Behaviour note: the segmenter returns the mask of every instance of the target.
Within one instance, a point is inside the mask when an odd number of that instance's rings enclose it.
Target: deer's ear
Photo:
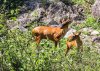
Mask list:
[[[60,19],[60,23],[62,23],[62,19]]]
[[[80,33],[82,32],[78,32],[78,35],[82,34]]]
[[[76,35],[76,32],[73,32],[73,35]]]

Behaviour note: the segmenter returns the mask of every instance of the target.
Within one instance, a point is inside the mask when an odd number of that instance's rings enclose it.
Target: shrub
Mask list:
[[[65,54],[64,50],[66,47],[65,43],[66,39],[62,39],[61,42],[61,47],[59,48],[52,47],[55,45],[50,41],[45,41],[43,40],[39,46],[40,47],[41,47],[38,51],[34,42],[33,44],[31,33],[30,31],[24,32],[22,32],[18,30],[13,30],[15,31],[8,31],[8,32],[7,36],[2,38],[0,41],[0,47],[1,47],[0,51],[2,52],[0,58],[0,60],[2,68],[3,71],[42,71],[40,70],[44,71],[48,70],[49,71],[85,71],[90,70],[88,71],[95,70],[99,70],[100,61],[99,60],[100,57],[95,48],[90,50],[89,47],[85,46],[84,45],[84,50],[82,54],[78,53],[74,47],[71,51],[70,49],[70,51],[66,57],[65,57],[64,53]]]

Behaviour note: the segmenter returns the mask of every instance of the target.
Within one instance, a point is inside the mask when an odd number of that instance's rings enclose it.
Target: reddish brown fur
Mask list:
[[[64,36],[68,29],[68,25],[73,21],[69,19],[61,21],[63,22],[62,25],[64,26],[60,27],[56,27],[46,26],[41,26],[35,27],[32,31],[32,33],[35,38],[36,43],[39,44],[42,39],[48,39],[52,40],[55,44],[55,47],[57,47],[57,44],[62,37]]]
[[[81,41],[80,36],[81,32],[78,33],[77,31],[75,34],[74,32],[72,36],[71,34],[68,38],[67,42],[66,43],[67,47],[65,51],[65,57],[66,55],[72,47],[77,47],[79,51],[80,48],[82,52],[83,49],[82,44],[82,39]]]

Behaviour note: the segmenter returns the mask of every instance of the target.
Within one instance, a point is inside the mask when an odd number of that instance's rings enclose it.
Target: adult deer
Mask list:
[[[35,39],[35,40],[37,44],[38,45],[42,39],[48,39],[52,40],[55,44],[55,47],[57,47],[57,45],[60,39],[65,35],[68,30],[68,26],[72,21],[73,20],[67,17],[64,17],[61,21],[61,27],[57,27],[47,26],[40,26],[36,27],[32,30],[32,34]]]

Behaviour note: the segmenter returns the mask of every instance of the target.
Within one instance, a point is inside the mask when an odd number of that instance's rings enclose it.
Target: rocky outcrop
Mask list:
[[[42,22],[47,23],[45,24],[51,23],[52,20],[57,21],[55,22],[59,23],[59,19],[60,19],[64,16],[68,16],[74,20],[80,20],[84,19],[83,10],[83,8],[81,6],[77,5],[67,5],[61,1],[56,2],[54,3],[53,1],[53,4],[50,0],[46,0],[48,1],[46,3],[44,7],[41,0],[33,0],[31,1],[27,1],[25,2],[25,6],[21,7],[21,13],[17,19],[15,20],[7,20],[7,24],[10,29],[18,27],[19,29],[19,27],[23,27],[28,26],[26,25],[35,21]],[[27,12],[27,10],[32,10],[29,12]],[[80,18],[80,19],[77,18],[81,17]]]
[[[100,37],[96,37],[91,40],[96,43],[100,43]]]
[[[92,6],[92,15],[96,18],[100,18],[100,0],[96,0],[94,4]]]
[[[71,35],[75,32],[77,31],[74,29],[69,29],[65,36],[64,37],[64,38],[68,38],[69,36],[70,35]]]

